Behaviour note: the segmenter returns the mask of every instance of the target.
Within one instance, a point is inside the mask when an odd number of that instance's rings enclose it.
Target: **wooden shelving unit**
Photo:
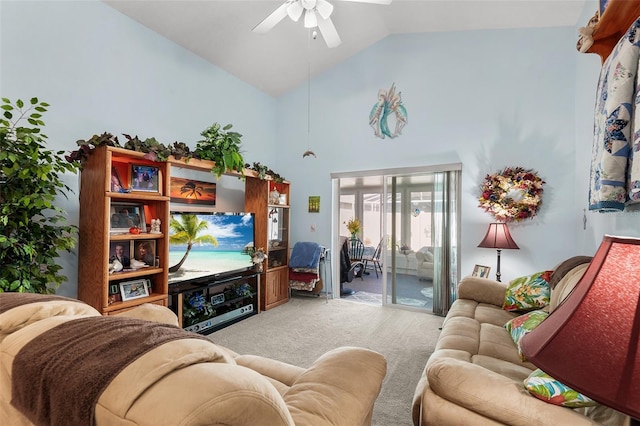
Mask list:
[[[143,153],[112,147],[102,146],[94,149],[84,164],[81,177],[80,199],[78,297],[106,315],[130,309],[143,303],[152,303],[166,306],[168,289],[167,272],[168,245],[166,239],[168,228],[169,199],[168,194],[169,169],[167,163],[153,162],[145,159]],[[111,242],[133,243],[144,240],[155,242],[155,254],[160,260],[160,266],[151,266],[130,271],[109,273],[109,259],[111,255]],[[144,206],[145,222],[149,223],[152,218],[161,218],[161,233],[121,234],[110,234],[111,206],[115,203],[137,203]],[[152,166],[158,168],[158,192],[136,192],[124,193],[111,191],[112,170],[116,169],[122,182],[130,182],[130,172],[132,164]],[[149,296],[126,301],[122,301],[112,289],[119,288],[119,283],[143,279],[149,281]],[[130,252],[132,259],[135,253]]]
[[[187,161],[171,158],[166,162],[152,162],[144,158],[144,153],[112,147],[101,146],[94,149],[86,160],[81,174],[78,297],[105,315],[121,312],[144,303],[153,303],[167,306],[169,302],[168,274],[169,228],[170,199],[169,195],[171,170],[174,167],[210,172],[214,164],[210,161],[191,159]],[[255,247],[264,247],[269,256],[265,266],[264,279],[256,278],[258,305],[257,312],[280,305],[288,300],[289,220],[289,182],[275,184],[271,179],[261,180],[255,171],[244,168],[245,184],[245,211],[255,213]],[[109,273],[109,259],[112,254],[111,245],[114,241],[132,245],[143,240],[154,241],[160,265],[122,272]],[[134,203],[144,206],[146,224],[150,223],[151,218],[161,218],[161,232],[157,234],[143,233],[135,235],[127,233],[116,234],[109,232],[113,203]],[[131,182],[130,172],[132,164],[153,166],[158,168],[159,174],[158,192],[111,192],[112,169],[116,169],[122,182]],[[148,280],[151,285],[149,296],[126,301],[116,300],[113,290],[121,283],[133,280]],[[286,203],[269,203],[269,195],[275,186],[286,199]],[[173,307],[180,311],[182,303],[179,297]],[[226,175],[240,176],[240,172],[233,172]]]
[[[265,266],[264,279],[260,280],[260,309],[267,310],[287,302],[289,298],[289,225],[290,221],[289,216],[290,182],[276,183],[271,180],[247,179],[245,189],[245,209],[255,214],[255,239],[254,243],[256,248],[264,248],[267,253],[268,258]],[[276,189],[282,198],[276,203],[269,197]]]

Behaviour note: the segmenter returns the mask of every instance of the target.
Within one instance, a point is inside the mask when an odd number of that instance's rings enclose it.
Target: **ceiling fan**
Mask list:
[[[341,44],[341,40],[333,23],[330,17],[333,10],[333,5],[326,0],[286,0],[285,2],[256,26],[251,31],[262,34],[269,31],[288,15],[293,21],[297,22],[304,11],[304,24],[305,28],[313,28],[317,27],[320,31],[328,47],[332,48]],[[388,5],[393,0],[341,0],[346,1]]]

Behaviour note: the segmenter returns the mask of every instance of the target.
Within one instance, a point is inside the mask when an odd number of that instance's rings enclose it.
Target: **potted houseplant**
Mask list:
[[[62,266],[56,261],[60,251],[71,251],[75,245],[76,226],[68,224],[65,212],[54,202],[59,195],[67,196],[71,190],[62,180],[61,175],[67,172],[76,173],[79,166],[77,162],[69,163],[64,160],[63,151],[56,152],[46,148],[46,136],[40,132],[45,123],[40,119],[49,105],[34,98],[27,103],[19,99],[14,102],[2,97],[0,125],[0,229],[0,291],[44,293],[54,293],[56,288],[67,279],[61,272]]]
[[[212,169],[212,173],[219,178],[227,171],[238,171],[244,179],[244,167],[245,163],[243,157],[240,152],[241,134],[229,130],[233,127],[230,123],[222,128],[219,123],[214,123],[200,134],[205,138],[197,142],[195,153],[196,158],[207,160],[213,160],[215,164]]]

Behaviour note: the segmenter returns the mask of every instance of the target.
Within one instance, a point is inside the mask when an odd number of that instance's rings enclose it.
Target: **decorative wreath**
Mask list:
[[[492,175],[487,175],[482,186],[482,192],[479,198],[479,206],[493,216],[496,220],[504,222],[517,222],[534,218],[541,204],[544,181],[534,171],[525,169],[521,167],[508,167],[503,170]]]

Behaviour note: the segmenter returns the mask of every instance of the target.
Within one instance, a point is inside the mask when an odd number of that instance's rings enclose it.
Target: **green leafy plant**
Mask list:
[[[165,146],[152,137],[144,140],[139,139],[138,136],[132,137],[127,134],[123,134],[127,140],[124,146],[125,149],[134,150],[134,151],[143,152],[149,155],[145,156],[145,157],[153,161],[166,161],[171,154],[172,153],[170,148]]]
[[[79,140],[75,143],[80,147],[65,157],[70,162],[79,162],[81,166],[93,149],[102,145],[112,146],[145,153],[145,158],[155,161],[166,161],[171,154],[177,160],[183,159],[187,161],[192,158],[207,160],[211,160],[215,162],[211,172],[219,178],[227,171],[238,171],[244,180],[244,167],[258,172],[258,178],[263,180],[270,176],[275,183],[285,182],[285,178],[266,166],[258,162],[244,164],[243,156],[240,152],[241,139],[242,135],[236,132],[229,131],[232,127],[231,123],[221,128],[217,122],[212,125],[200,134],[206,138],[198,142],[195,151],[191,151],[188,145],[183,142],[176,141],[171,145],[165,146],[154,138],[140,139],[136,136],[122,134],[127,140],[123,147],[116,136],[106,132],[100,135],[94,135],[86,140]]]
[[[45,124],[41,118],[49,105],[33,97],[28,104],[19,99],[14,102],[6,98],[2,98],[0,125],[0,208],[0,291],[47,293],[55,293],[55,289],[67,279],[61,272],[62,266],[56,263],[60,250],[70,252],[75,246],[76,226],[68,224],[66,214],[55,202],[56,196],[72,192],[60,176],[67,172],[76,174],[79,167],[77,162],[64,162],[63,151],[54,151],[46,149],[47,136],[41,133],[41,129]]]
[[[64,157],[69,163],[80,162],[80,168],[88,156],[94,148],[103,145],[120,147],[118,140],[118,138],[110,133],[106,132],[100,135],[93,135],[89,140],[79,140],[75,143],[80,147],[77,151],[73,151],[68,155]]]
[[[259,162],[253,162],[251,165],[247,163],[244,167],[248,169],[256,171],[260,180],[266,180],[267,176],[271,176],[274,182],[281,183],[285,180],[282,176],[275,172],[271,169],[264,165]]]
[[[242,135],[236,132],[228,131],[233,127],[230,123],[221,128],[220,123],[215,123],[200,133],[205,138],[198,142],[195,151],[196,158],[207,160],[213,160],[215,164],[212,169],[212,174],[215,174],[219,179],[226,171],[238,171],[244,180],[244,167],[245,163],[243,157],[240,152],[241,139]]]

